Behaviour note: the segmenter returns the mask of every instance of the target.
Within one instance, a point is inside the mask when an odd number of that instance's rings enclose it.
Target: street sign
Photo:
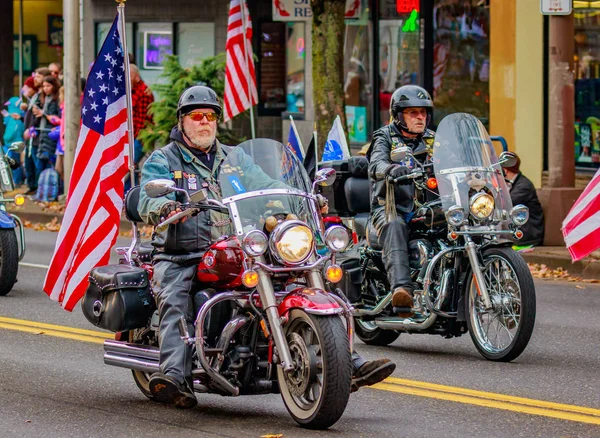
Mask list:
[[[541,13],[545,15],[567,15],[571,14],[572,10],[572,0],[541,0]]]
[[[310,3],[310,0],[272,0],[272,5],[273,21],[310,21],[312,18],[312,11]],[[346,6],[345,19],[359,19],[362,11],[361,0],[346,0]]]

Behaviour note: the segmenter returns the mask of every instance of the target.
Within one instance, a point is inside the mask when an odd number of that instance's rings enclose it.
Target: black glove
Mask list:
[[[11,169],[14,170],[18,169],[20,166],[20,165],[17,161],[12,158],[7,156],[6,158]]]
[[[166,204],[161,208],[160,213],[161,222],[167,219],[170,213],[171,213],[181,208],[181,204],[182,203],[173,201]]]
[[[410,174],[411,170],[405,166],[400,165],[396,164],[390,167],[386,172],[388,176],[394,179]],[[413,182],[409,179],[404,179],[395,183],[401,185],[409,185]]]

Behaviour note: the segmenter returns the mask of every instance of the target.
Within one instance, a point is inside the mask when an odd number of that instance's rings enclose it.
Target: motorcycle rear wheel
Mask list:
[[[482,300],[478,292],[472,273],[466,286],[467,294],[465,301],[468,329],[473,342],[482,356],[491,361],[508,362],[517,358],[525,349],[531,337],[535,323],[536,307],[535,289],[532,277],[528,267],[523,258],[510,248],[489,248],[483,254],[484,264],[483,275],[494,308],[490,311],[485,310]]]
[[[387,346],[396,340],[401,335],[397,331],[380,329],[372,321],[364,321],[360,318],[355,318],[355,332],[358,338],[366,344],[368,345],[381,346]]]
[[[19,258],[19,251],[16,233],[14,228],[10,228],[6,229],[0,229],[0,296],[5,296],[12,290],[17,278]]]
[[[140,390],[144,396],[151,400],[154,400],[154,396],[149,388],[149,381],[152,374],[136,370],[131,370],[133,378],[137,386]],[[140,344],[139,339],[136,339],[136,332],[139,330],[130,330],[129,333],[128,342],[133,343]]]
[[[284,403],[290,414],[300,426],[310,429],[325,429],[336,423],[344,412],[350,396],[352,369],[347,330],[341,318],[337,316],[323,316],[311,315],[299,309],[291,310],[289,320],[284,330],[296,369],[287,375],[281,367],[277,367],[279,386]]]

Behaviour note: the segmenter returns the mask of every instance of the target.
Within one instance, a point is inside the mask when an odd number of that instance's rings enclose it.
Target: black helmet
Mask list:
[[[408,131],[402,111],[406,108],[417,107],[426,108],[428,113],[427,126],[429,126],[432,116],[434,105],[430,94],[422,87],[414,85],[404,85],[396,90],[392,96],[390,104],[390,113],[398,127],[404,131]]]
[[[217,114],[220,115],[222,111],[222,107],[215,91],[207,86],[197,85],[186,89],[180,96],[177,108],[177,116],[178,118],[187,113],[197,108],[213,108]]]

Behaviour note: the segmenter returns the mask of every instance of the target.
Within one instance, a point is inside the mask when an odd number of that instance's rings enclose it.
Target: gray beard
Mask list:
[[[214,136],[210,138],[195,139],[191,136],[184,132],[185,135],[187,139],[191,144],[191,146],[204,152],[205,152],[211,148],[215,141],[216,136]]]

